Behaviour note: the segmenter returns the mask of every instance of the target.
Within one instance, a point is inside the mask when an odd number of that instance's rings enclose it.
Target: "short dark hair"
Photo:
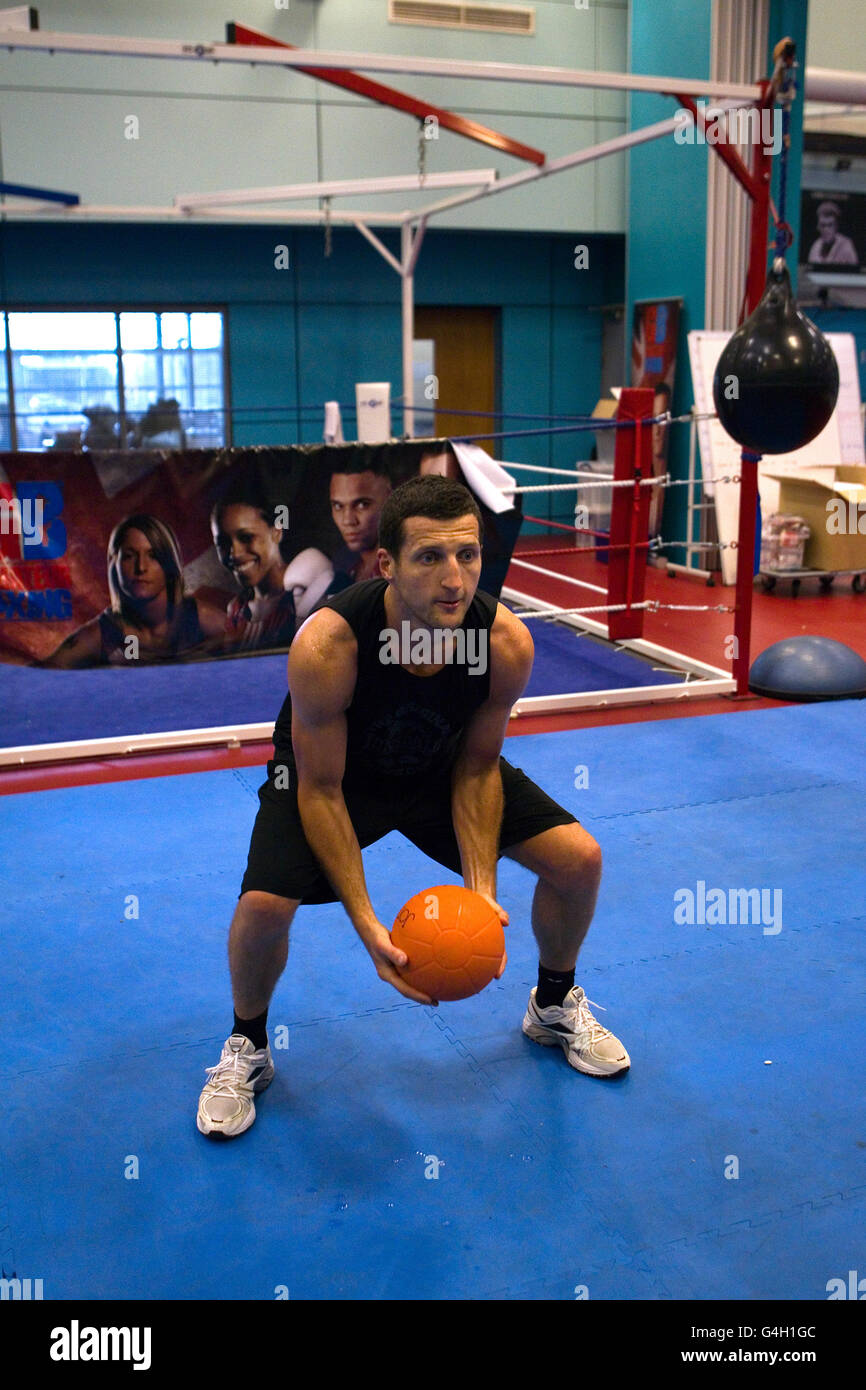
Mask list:
[[[474,496],[464,484],[436,475],[414,477],[398,486],[387,499],[379,516],[378,544],[393,556],[398,557],[404,541],[404,521],[416,515],[438,521],[452,521],[471,513],[478,522],[479,540],[483,540],[483,517]]]
[[[380,458],[373,458],[366,460],[354,450],[347,450],[332,463],[330,470],[330,476],[339,475],[354,475],[369,472],[375,476],[386,478],[390,483],[391,475],[384,461]]]

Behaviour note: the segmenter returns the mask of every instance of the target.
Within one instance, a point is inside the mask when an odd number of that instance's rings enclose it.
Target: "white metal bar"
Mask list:
[[[210,209],[202,207],[189,212],[174,206],[75,205],[67,207],[54,203],[35,206],[28,203],[19,205],[6,202],[3,206],[3,213],[7,218],[23,219],[50,216],[85,220],[89,218],[133,218],[137,220],[230,221],[277,223],[324,222],[327,214],[322,210],[312,209],[257,210],[224,208]],[[407,211],[391,213],[372,211],[342,211],[332,210],[330,221],[335,224],[353,225],[360,219],[374,219],[377,224],[400,226],[412,215]]]
[[[696,515],[695,504],[697,422],[692,418],[689,427],[689,456],[688,475],[689,485],[687,489],[687,538],[689,543],[686,549],[686,567],[690,566],[694,554],[695,524]]]
[[[374,247],[399,275],[403,273],[401,264],[397,259],[363,221],[358,219],[353,222],[357,229]]]
[[[692,78],[578,70],[559,67],[441,59],[416,56],[322,50],[269,48],[249,45],[130,38],[45,31],[24,32],[14,29],[0,30],[0,46],[9,49],[212,62],[246,63],[254,66],[313,67],[428,76],[571,87],[584,87],[668,94],[681,93],[709,98],[757,101],[762,94],[757,84],[720,83]]]
[[[152,733],[148,734],[0,748],[0,766],[9,767],[39,763],[133,755],[157,751],[212,746],[238,747],[241,743],[271,741],[274,724],[265,723]]]
[[[732,678],[706,681],[638,687],[627,687],[608,690],[522,698],[513,709],[511,717],[516,718],[547,713],[560,713],[609,707],[703,699],[731,693],[736,689],[736,683]]]
[[[805,71],[804,94],[806,100],[833,103],[850,103],[861,104],[866,103],[866,74],[860,72],[809,67]]]
[[[682,574],[688,578],[700,580],[705,582],[713,577],[713,572],[688,565],[685,565],[672,562],[665,562],[655,567],[666,569],[668,573]]]
[[[484,185],[497,181],[497,170],[491,168],[427,174],[423,179],[418,174],[285,185],[176,195],[174,199],[175,206],[184,208],[215,207],[276,202],[311,198],[414,191],[422,191],[427,187],[442,188]]]
[[[180,211],[182,216],[244,221],[282,222],[329,221],[334,224],[354,224],[356,220],[374,218],[378,224],[401,225],[406,217],[405,212],[354,211],[331,209],[330,214],[323,209],[309,209],[305,210],[287,209],[270,211],[241,208],[218,208],[212,210],[202,207],[189,214]]]
[[[488,197],[589,162],[615,154],[639,144],[671,134],[679,124],[673,116],[654,124],[613,138],[582,150],[556,159],[498,181],[491,187],[452,197],[430,205],[410,215],[411,219],[430,215],[472,202],[481,197]]]
[[[259,211],[240,209],[198,209],[189,213],[173,207],[142,207],[111,205],[79,205],[67,208],[52,202],[35,207],[4,204],[3,209],[4,216],[17,220],[49,216],[53,213],[55,217],[73,215],[71,219],[108,218],[122,220],[130,217],[140,221],[179,220],[188,221],[229,221],[275,223],[317,223],[326,221],[326,212],[316,209],[303,210]],[[400,226],[407,220],[407,213],[383,213],[368,210],[358,211],[332,212],[330,220],[333,224],[353,225],[360,219],[374,219],[377,224]]]
[[[401,298],[402,334],[403,415],[404,434],[411,439],[414,435],[414,278],[409,269],[413,248],[412,226],[407,222],[401,227],[401,259],[402,263]]]
[[[406,267],[406,273],[413,277],[414,274],[427,226],[427,221],[426,217],[422,217],[419,223],[412,243],[412,247],[408,265]]]
[[[40,30],[28,32],[3,23],[4,15],[0,10],[0,45],[9,51],[22,50],[215,62],[247,63],[253,66],[314,67],[399,73],[467,79],[688,95],[719,100],[759,101],[761,94],[758,84],[744,84],[670,76],[579,70],[545,66],[470,62],[395,55],[262,48],[257,46],[199,43],[169,40],[141,40],[110,36],[72,34]],[[804,97],[813,101],[866,103],[866,75],[853,71],[808,67],[805,72]]]

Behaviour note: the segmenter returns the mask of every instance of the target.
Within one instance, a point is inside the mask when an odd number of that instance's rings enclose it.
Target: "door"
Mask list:
[[[490,414],[464,416],[448,412],[458,410],[496,411],[498,402],[498,357],[497,350],[499,309],[484,307],[420,307],[414,310],[414,339],[433,341],[433,372],[437,380],[433,434],[439,438],[496,431],[501,424]],[[479,440],[479,445],[493,457],[499,456],[499,441]],[[415,406],[426,406],[426,400],[419,392]]]

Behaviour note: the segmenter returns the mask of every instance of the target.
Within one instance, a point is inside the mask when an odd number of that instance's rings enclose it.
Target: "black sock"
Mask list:
[[[239,1034],[248,1038],[257,1050],[263,1049],[268,1045],[267,1028],[268,1008],[261,1014],[252,1020],[244,1020],[234,1013],[233,1034]]]
[[[574,984],[575,970],[567,971],[551,971],[539,964],[538,984],[536,994],[536,1007],[544,1008],[554,1005],[561,1005]]]

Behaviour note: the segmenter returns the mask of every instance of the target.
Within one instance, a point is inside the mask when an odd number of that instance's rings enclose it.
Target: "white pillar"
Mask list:
[[[733,331],[738,325],[748,268],[750,203],[747,195],[721,160],[707,149],[708,182],[704,328]],[[721,83],[736,82],[743,73],[753,80],[755,73],[769,75],[767,64],[769,13],[769,0],[713,0],[712,9],[711,79],[718,79]],[[749,144],[737,144],[737,152],[751,171],[752,151]]]
[[[414,433],[414,380],[413,357],[414,331],[414,275],[408,272],[412,262],[412,251],[413,247],[412,228],[410,223],[404,223],[401,228],[402,294],[402,342],[403,392],[404,402],[403,406],[404,434],[411,438]]]

